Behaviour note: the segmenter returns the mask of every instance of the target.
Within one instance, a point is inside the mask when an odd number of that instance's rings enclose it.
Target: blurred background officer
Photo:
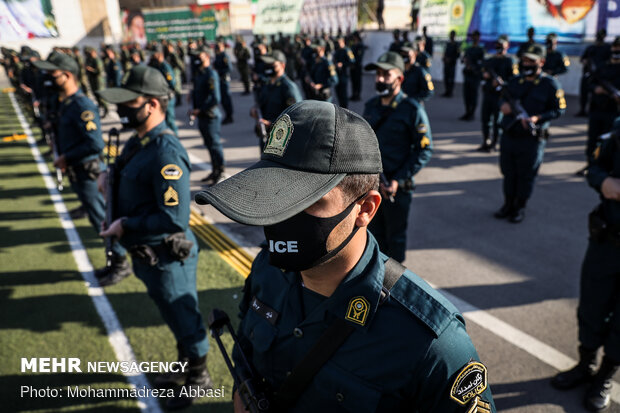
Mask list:
[[[102,116],[103,117],[107,116],[108,111],[108,107],[105,101],[100,98],[97,92],[105,87],[105,68],[103,63],[97,53],[96,49],[89,47],[85,47],[84,49],[86,57],[85,64],[86,75],[90,89],[96,99],[98,107],[103,111]]]
[[[158,70],[164,77],[168,85],[170,95],[166,111],[166,122],[169,128],[173,131],[175,135],[178,135],[178,129],[176,124],[175,103],[175,98],[173,94],[178,80],[175,77],[174,71],[170,65],[165,59],[163,46],[160,44],[155,44],[152,55],[148,65]]]
[[[334,65],[331,59],[327,57],[325,52],[326,46],[326,42],[322,39],[317,39],[315,44],[312,46],[314,51],[313,58],[313,63],[308,75],[305,80],[308,87],[309,96],[306,98],[311,99],[332,102],[333,98],[331,88],[338,84],[338,76]]]
[[[595,43],[587,47],[581,57],[582,69],[582,74],[580,86],[580,109],[576,116],[587,116],[587,106],[591,90],[589,81],[593,73],[602,65],[609,60],[611,53],[610,45],[606,44],[604,40],[607,34],[606,29],[602,29],[597,32]]]
[[[551,120],[559,117],[564,113],[566,106],[564,92],[556,79],[542,72],[544,61],[544,49],[535,43],[522,53],[519,65],[520,75],[508,81],[507,91],[513,102],[503,101],[501,108],[503,115],[501,125],[503,132],[500,153],[500,168],[504,178],[503,184],[504,204],[495,214],[498,219],[508,218],[513,223],[519,223],[524,219],[526,204],[533,190],[534,183],[539,167],[542,162],[546,143],[544,136]],[[526,113],[517,113],[514,102],[520,101]]]
[[[432,59],[434,46],[432,37],[427,35],[427,27],[423,25],[422,32],[422,39],[424,40],[425,46],[425,51],[427,52],[431,59]]]
[[[383,199],[377,191],[381,162],[377,139],[368,124],[357,114],[325,102],[303,101],[286,110],[276,121],[260,161],[248,169],[196,195],[197,203],[210,203],[229,218],[246,225],[262,225],[270,248],[264,248],[257,256],[245,285],[238,336],[241,344],[232,355],[238,360],[242,349],[268,388],[279,391],[273,401],[282,411],[311,412],[371,411],[378,412],[416,411],[421,413],[496,412],[486,380],[486,368],[480,362],[457,309],[417,276],[381,253],[376,241],[367,228]],[[344,338],[314,374],[305,375],[297,370],[299,363],[312,346],[324,347],[326,340],[331,345],[336,336]],[[477,387],[465,402],[458,401],[460,378],[467,384],[479,374]],[[287,392],[287,383],[293,384],[296,378],[308,384]],[[235,413],[244,411],[239,397],[235,394]],[[391,289],[390,280],[397,280]]]
[[[530,47],[531,46],[536,44],[535,41],[534,37],[535,35],[535,31],[534,27],[529,27],[527,30],[527,38],[528,40],[520,45],[517,51],[517,58],[521,59],[521,57]]]
[[[392,35],[393,33],[393,42],[390,43],[389,50],[390,51],[398,53],[402,45],[401,34],[400,30],[398,29],[394,29]]]
[[[416,61],[421,67],[428,71],[429,71],[432,65],[432,58],[430,54],[426,50],[426,45],[424,37],[417,36],[415,40],[415,46],[417,50]]]
[[[114,166],[123,172],[117,174],[118,182],[115,208],[118,217],[101,235],[106,237],[114,236],[132,253],[134,274],[142,281],[176,339],[180,360],[190,362],[185,372],[159,375],[155,381],[156,386],[182,385],[196,389],[212,388],[212,382],[207,370],[206,357],[208,346],[205,327],[199,310],[196,286],[196,271],[198,256],[197,242],[189,227],[190,203],[190,177],[191,165],[186,150],[168,127],[165,120],[166,106],[169,102],[169,84],[160,72],[151,67],[140,66],[132,69],[122,88],[111,88],[100,92],[103,98],[118,105],[118,111],[125,127],[135,129],[135,133],[125,145]],[[176,392],[176,397],[168,400],[166,406],[171,409],[183,408],[191,404],[193,399]],[[105,187],[106,174],[101,174],[100,188]]]
[[[105,67],[107,82],[107,87],[120,87],[123,75],[122,66],[120,60],[115,52],[112,47],[110,47],[105,49],[107,59]]]
[[[461,53],[460,48],[460,44],[455,39],[456,33],[453,29],[449,34],[449,40],[446,44],[443,59],[444,69],[443,71],[444,75],[445,93],[441,96],[448,97],[452,97],[454,86],[454,82],[456,70],[456,65]]]
[[[85,95],[88,93],[87,84],[88,86],[88,81],[86,76],[85,63],[84,58],[81,53],[79,47],[75,46],[72,49],[73,56],[78,66],[78,85]]]
[[[59,156],[54,161],[54,165],[67,173],[72,187],[96,232],[100,232],[105,216],[104,198],[97,188],[97,179],[103,167],[100,157],[104,147],[98,110],[94,103],[79,89],[77,78],[79,71],[76,61],[67,55],[53,52],[46,61],[37,61],[36,66],[42,70],[46,70],[49,83],[53,89],[57,90],[60,103],[57,125],[56,143]],[[116,242],[113,247],[113,258],[110,266],[94,271],[101,287],[114,284],[131,274],[131,269],[126,257],[126,250]]]
[[[484,48],[479,45],[480,35],[480,31],[476,30],[471,35],[473,43],[465,49],[462,61],[464,65],[463,72],[464,77],[463,90],[463,94],[465,106],[465,114],[458,119],[463,120],[473,120],[478,100],[478,91],[482,75],[481,68],[485,53]]]
[[[355,62],[351,68],[351,86],[352,90],[351,101],[360,101],[361,99],[363,60],[366,47],[363,42],[359,32],[355,31],[351,36],[351,49],[355,58]]]
[[[217,71],[219,78],[220,86],[221,102],[225,112],[225,117],[221,124],[228,124],[233,122],[233,108],[230,90],[230,83],[231,79],[232,65],[225,51],[225,44],[223,40],[221,40],[216,43],[215,56],[215,60],[212,67]]]
[[[546,54],[545,63],[543,67],[544,72],[552,76],[557,76],[566,73],[570,64],[568,57],[564,53],[557,50],[557,34],[551,33],[547,35],[546,44]]]
[[[251,55],[249,48],[247,46],[245,41],[241,35],[237,35],[235,44],[234,49],[234,54],[237,61],[237,67],[244,87],[244,91],[241,95],[246,95],[250,94],[250,71],[249,62]]]
[[[403,60],[405,69],[404,74],[404,79],[401,89],[408,96],[422,102],[429,99],[434,95],[434,87],[431,76],[416,60],[417,52],[417,44],[413,44],[406,42],[401,46],[400,53]]]
[[[349,99],[348,90],[350,68],[355,64],[355,57],[352,51],[346,46],[344,37],[341,36],[337,38],[336,49],[333,55],[333,59],[338,77],[338,83],[336,86],[336,92],[338,99],[338,103],[342,108],[347,108]]]
[[[494,150],[499,139],[500,133],[499,122],[500,124],[500,115],[499,104],[501,93],[500,84],[507,82],[515,75],[518,74],[518,66],[513,62],[512,58],[506,55],[509,43],[504,37],[499,37],[495,43],[496,54],[486,59],[483,63],[482,70],[484,82],[483,87],[483,97],[481,111],[481,117],[483,137],[483,141],[478,150],[487,152]],[[492,140],[490,137],[490,132],[491,128],[493,135]]]
[[[613,375],[617,372],[620,361],[620,288],[620,191],[620,118],[616,118],[612,134],[608,134],[599,142],[587,174],[589,184],[600,194],[601,204],[590,213],[589,222],[590,233],[588,246],[581,270],[581,287],[578,310],[579,342],[579,364],[572,369],[558,374],[553,378],[552,383],[558,389],[570,389],[587,382],[589,386],[584,399],[584,405],[588,410],[599,412],[609,407]],[[597,354],[601,346],[605,350],[601,365],[597,370]]]
[[[185,64],[179,52],[172,42],[165,45],[164,53],[166,60],[173,70],[174,74],[175,82],[174,88],[175,100],[174,106],[179,106],[181,102],[182,83],[183,77],[182,75],[185,71]]]
[[[260,56],[265,65],[265,69],[264,73],[268,80],[265,83],[261,89],[257,101],[262,117],[258,121],[263,123],[268,131],[271,129],[272,124],[275,120],[285,109],[294,104],[301,101],[302,97],[298,87],[285,73],[287,61],[284,53],[278,50],[274,50],[271,55]],[[251,108],[251,117],[257,118],[258,114],[255,108]],[[261,139],[259,145],[262,153],[264,143]]]
[[[405,257],[408,220],[414,186],[414,177],[430,160],[432,152],[432,137],[428,118],[424,109],[415,99],[407,97],[400,88],[404,79],[404,64],[400,54],[389,52],[380,56],[377,62],[365,66],[365,70],[376,70],[375,82],[378,95],[366,102],[363,115],[376,133],[380,148],[385,180],[380,187],[384,200],[369,228],[376,238],[382,252],[399,262],[403,262]]]

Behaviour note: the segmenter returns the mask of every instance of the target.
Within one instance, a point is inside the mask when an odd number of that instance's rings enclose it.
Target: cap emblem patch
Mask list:
[[[288,114],[284,114],[276,121],[269,135],[269,138],[264,150],[264,153],[282,157],[284,154],[293,132],[294,128],[293,124]]]

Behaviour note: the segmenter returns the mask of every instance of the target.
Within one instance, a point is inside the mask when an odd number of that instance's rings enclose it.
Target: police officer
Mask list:
[[[400,54],[389,52],[379,57],[377,63],[366,65],[364,70],[376,70],[376,90],[378,95],[367,101],[364,110],[364,117],[376,133],[380,149],[385,179],[381,183],[381,192],[387,202],[383,202],[377,213],[376,219],[371,223],[369,229],[377,239],[381,251],[399,262],[403,262],[405,257],[408,220],[414,186],[414,177],[430,160],[433,148],[431,130],[426,112],[416,99],[408,97],[401,89],[404,78],[404,64]]]
[[[456,65],[461,53],[460,48],[460,44],[455,40],[456,32],[452,30],[449,35],[449,40],[446,44],[443,57],[444,71],[444,77],[445,91],[442,97],[452,97],[454,85],[455,73]]]
[[[190,177],[191,165],[186,150],[167,125],[165,106],[169,99],[169,84],[159,70],[146,66],[138,66],[132,70],[121,88],[111,88],[100,92],[103,98],[118,105],[118,111],[125,127],[135,129],[136,133],[128,140],[115,164],[118,180],[115,208],[118,216],[101,235],[105,237],[113,236],[132,253],[133,271],[143,283],[175,337],[180,360],[189,362],[186,371],[174,374],[164,374],[154,379],[157,387],[177,385],[196,390],[209,388],[213,386],[205,364],[208,345],[204,324],[199,310],[196,283],[196,270],[198,258],[197,240],[189,228],[190,202]],[[166,404],[171,410],[187,407],[194,399],[178,392]],[[107,174],[102,174],[99,187],[103,187]]]
[[[513,61],[511,57],[507,56],[508,42],[504,37],[499,37],[495,44],[496,54],[488,58],[484,61],[482,69],[484,82],[483,87],[483,98],[481,110],[481,115],[483,138],[483,142],[477,150],[487,152],[495,149],[500,136],[500,111],[499,104],[501,92],[500,91],[504,83],[509,81],[514,75],[518,74],[518,67]],[[493,135],[491,140],[490,136],[491,128]]]
[[[415,44],[417,49],[416,62],[423,68],[428,71],[429,71],[432,65],[432,57],[426,51],[426,46],[425,41],[423,37],[417,36],[415,40]]]
[[[338,85],[338,76],[332,60],[325,56],[325,41],[318,38],[316,42],[313,46],[314,52],[314,62],[305,80],[310,94],[307,98],[324,101],[332,102],[333,98],[331,91],[331,87]]]
[[[586,108],[589,98],[591,90],[589,81],[592,74],[602,65],[609,60],[611,53],[610,45],[604,42],[607,34],[606,29],[602,29],[597,32],[595,43],[587,47],[581,57],[582,69],[582,75],[580,85],[580,109],[576,116],[587,116],[587,112]]]
[[[363,42],[359,32],[355,31],[351,36],[352,43],[351,48],[355,58],[355,62],[351,69],[351,82],[352,92],[351,101],[357,101],[361,100],[363,59],[366,47]]]
[[[511,99],[502,101],[500,108],[503,114],[501,125],[503,132],[500,151],[500,168],[504,178],[503,184],[504,204],[495,214],[495,218],[508,218],[511,223],[519,223],[524,219],[526,203],[531,195],[538,170],[543,158],[546,141],[544,137],[550,121],[562,115],[566,107],[564,92],[556,79],[542,72],[544,61],[544,50],[539,44],[534,44],[522,54],[519,65],[520,75],[510,80],[507,86],[507,92]],[[515,104],[516,100],[520,102],[526,113],[518,113]]]
[[[398,29],[394,29],[392,33],[393,35],[393,40],[390,44],[388,50],[393,52],[398,53],[402,45],[401,34],[400,30]]]
[[[588,245],[581,271],[581,285],[578,309],[579,345],[579,363],[573,368],[557,375],[551,380],[554,387],[564,390],[574,388],[583,383],[590,383],[584,398],[584,405],[588,410],[597,412],[605,410],[610,404],[610,395],[613,375],[617,372],[620,361],[620,302],[618,298],[620,287],[618,280],[620,273],[620,187],[620,118],[617,118],[612,133],[605,135],[599,141],[587,174],[588,183],[600,194],[601,203],[590,214],[589,221],[590,233]],[[602,346],[605,352],[601,364],[597,371],[597,353]]]
[[[169,92],[171,95],[166,110],[166,122],[169,128],[173,131],[175,135],[178,135],[178,129],[176,123],[175,104],[176,100],[173,93],[176,87],[177,81],[174,71],[170,65],[165,59],[163,46],[160,44],[156,44],[153,48],[153,52],[148,65],[160,71],[164,77],[170,90]]]
[[[265,74],[268,78],[260,91],[257,101],[262,117],[258,121],[264,124],[268,131],[277,117],[281,113],[290,106],[302,100],[302,97],[298,87],[286,74],[285,69],[287,62],[284,53],[278,50],[274,50],[271,55],[262,56],[261,58],[266,66]],[[257,118],[258,114],[255,108],[251,108],[251,117]],[[264,143],[261,139],[259,145],[262,153]]]
[[[552,76],[557,76],[566,73],[570,64],[568,57],[564,53],[557,50],[557,34],[553,33],[547,34],[546,43],[546,53],[545,64],[543,67],[543,71]]]
[[[417,44],[412,44],[406,41],[399,51],[405,65],[404,80],[401,88],[406,95],[421,102],[430,99],[434,93],[434,87],[431,76],[416,60],[417,52]]]
[[[97,190],[97,179],[103,167],[100,157],[104,145],[99,114],[95,105],[78,87],[78,66],[74,59],[66,55],[54,52],[44,61],[39,61],[35,63],[39,69],[47,71],[47,79],[50,86],[58,92],[59,102],[56,141],[58,156],[54,161],[54,165],[67,173],[72,187],[88,217],[91,224],[98,234],[105,217],[105,207],[103,195]],[[132,273],[126,257],[126,250],[116,242],[112,249],[113,256],[110,267],[106,267],[95,272],[101,286],[114,285]]]
[[[520,59],[524,52],[525,53],[532,45],[536,44],[534,38],[535,34],[535,30],[534,27],[529,27],[527,30],[527,41],[521,44],[518,49],[517,52],[517,57]]]
[[[422,32],[422,37],[424,41],[425,45],[425,50],[429,55],[432,59],[434,46],[432,37],[427,35],[427,27],[423,25]]]
[[[218,106],[221,100],[220,89],[221,82],[217,73],[211,66],[211,59],[208,47],[202,47],[198,52],[196,57],[201,61],[194,78],[194,86],[190,96],[193,108],[192,115],[198,118],[198,127],[203,138],[204,143],[210,155],[212,167],[211,173],[201,180],[208,185],[216,183],[221,177],[224,171],[224,159],[223,148],[221,142],[221,129],[222,117]]]
[[[463,89],[463,93],[465,105],[465,114],[458,119],[463,120],[473,120],[478,100],[478,91],[482,75],[482,63],[484,59],[485,51],[479,44],[480,36],[480,32],[476,29],[471,35],[473,43],[465,49],[462,61],[464,65],[463,72],[464,78]]]
[[[86,95],[87,92],[87,87],[88,81],[86,75],[85,66],[85,62],[83,57],[81,54],[79,47],[75,46],[72,49],[74,59],[78,65],[78,77],[79,85],[82,90]]]
[[[232,68],[232,65],[225,51],[225,44],[222,40],[217,42],[215,60],[213,64],[214,68],[218,73],[220,84],[221,102],[225,112],[225,117],[221,124],[228,124],[233,122],[233,108],[230,90],[230,84]]]
[[[302,86],[304,93],[305,98],[309,99],[313,94],[312,90],[306,80],[310,73],[315,59],[315,51],[312,44],[312,40],[309,36],[304,39],[304,45],[300,53],[300,59],[302,62],[302,69],[300,73],[300,77],[302,80]]]
[[[341,36],[337,38],[337,48],[333,55],[333,59],[338,77],[338,83],[336,86],[336,92],[339,105],[344,108],[348,108],[349,95],[348,94],[349,72],[351,67],[355,64],[355,57],[350,48],[345,45],[345,38]]]
[[[210,203],[228,217],[243,224],[264,226],[267,245],[257,256],[245,285],[238,333],[240,346],[232,355],[239,362],[242,349],[267,387],[277,392],[272,402],[280,411],[309,412],[373,411],[378,412],[412,411],[449,413],[470,411],[495,412],[484,366],[480,361],[457,309],[416,275],[383,255],[374,237],[367,229],[382,201],[378,188],[381,158],[375,134],[361,116],[327,102],[303,101],[288,108],[275,122],[260,162],[195,196],[198,203]],[[322,355],[306,359],[311,347],[322,349]],[[481,379],[469,396],[467,387],[476,376]],[[235,412],[244,411],[239,395],[235,394]]]
[[[114,50],[110,47],[105,49],[105,52],[107,56],[106,70],[107,86],[110,87],[120,87],[123,76],[122,66],[120,60]]]
[[[242,82],[244,87],[244,91],[241,95],[246,95],[250,94],[250,72],[249,61],[251,57],[250,51],[241,35],[237,35],[237,39],[234,47],[234,51],[235,57],[237,61],[237,67],[241,77]]]
[[[182,74],[185,70],[185,64],[183,60],[179,54],[173,43],[167,43],[165,50],[165,58],[166,60],[172,68],[174,73],[175,83],[174,91],[175,97],[175,106],[179,106],[181,103],[182,81]]]
[[[98,55],[96,49],[89,47],[85,47],[84,49],[86,57],[85,64],[86,75],[91,92],[94,94],[98,107],[103,110],[102,118],[103,117],[107,116],[108,110],[107,103],[102,99],[100,97],[97,92],[105,87],[105,67]]]

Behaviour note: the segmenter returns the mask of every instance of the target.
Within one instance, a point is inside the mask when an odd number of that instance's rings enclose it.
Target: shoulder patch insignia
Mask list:
[[[268,140],[263,153],[270,154],[282,157],[284,154],[293,132],[294,128],[291,120],[287,113],[278,118],[270,132]]]
[[[354,55],[350,49],[347,53],[348,57],[352,60],[354,60],[355,56],[354,58]]]
[[[160,172],[161,172],[162,177],[166,180],[179,180],[183,174],[183,173],[182,169],[178,166],[174,164],[168,164],[163,167]]]
[[[85,121],[86,122],[94,120],[95,116],[93,112],[88,110],[84,111],[83,111],[80,116],[81,120]]]
[[[420,145],[422,149],[423,149],[429,146],[430,145],[430,141],[428,137],[427,136],[423,136],[420,142]]]
[[[469,407],[469,408],[466,413],[491,413],[491,405],[485,400],[478,396],[476,396]]]
[[[172,187],[170,185],[164,194],[164,205],[167,206],[175,206],[179,204],[179,197],[177,192]]]
[[[355,323],[363,326],[365,325],[370,308],[370,304],[366,298],[360,296],[354,298],[350,300],[345,318],[347,320],[351,321]]]
[[[89,120],[86,124],[85,128],[86,128],[87,131],[93,131],[97,130],[97,125],[91,120]]]
[[[168,81],[172,80],[172,75],[169,73],[166,74],[166,78]]]
[[[426,81],[429,82],[432,80],[432,77],[430,73],[426,73],[424,76]]]
[[[600,155],[601,147],[599,146],[601,145],[597,146],[593,153],[593,155],[594,159],[598,159]]]
[[[427,128],[426,124],[422,123],[419,123],[417,127],[417,132],[421,134],[423,134],[427,132]]]
[[[459,373],[452,386],[450,392],[450,398],[452,399],[461,405],[465,405],[471,400],[476,398],[486,390],[487,386],[487,368],[481,363],[472,361],[465,366]]]

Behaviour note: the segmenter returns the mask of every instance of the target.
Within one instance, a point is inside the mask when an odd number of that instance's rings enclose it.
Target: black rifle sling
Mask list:
[[[295,367],[279,388],[274,397],[277,411],[285,411],[293,407],[295,403],[314,377],[323,366],[346,340],[355,329],[353,325],[341,318],[337,318],[327,329],[304,357]],[[385,272],[380,304],[384,302],[392,288],[404,272],[406,268],[392,258],[388,258],[385,264]]]

